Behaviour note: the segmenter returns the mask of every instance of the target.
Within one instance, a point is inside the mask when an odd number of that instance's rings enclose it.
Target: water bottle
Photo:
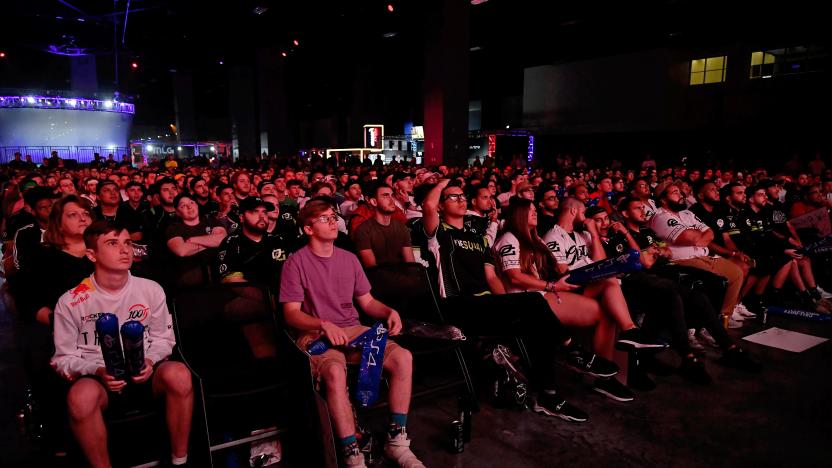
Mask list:
[[[121,336],[127,373],[131,376],[136,376],[141,372],[145,364],[144,347],[144,325],[138,321],[126,321],[121,328]]]
[[[126,373],[126,368],[119,333],[118,318],[113,313],[103,313],[96,321],[96,331],[98,335],[103,358],[105,363],[105,367],[108,373],[118,380],[123,380]]]

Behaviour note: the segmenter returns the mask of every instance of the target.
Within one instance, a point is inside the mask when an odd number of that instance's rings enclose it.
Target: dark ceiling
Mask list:
[[[410,80],[416,94],[425,58],[423,34],[425,22],[437,20],[427,12],[436,0],[251,1],[143,0],[32,0],[4,2],[4,20],[0,26],[0,50],[8,55],[0,62],[0,88],[69,89],[69,59],[46,52],[51,45],[81,48],[97,56],[100,90],[116,90],[113,56],[114,41],[119,51],[119,90],[137,100],[137,124],[171,121],[173,114],[171,71],[186,70],[194,73],[196,98],[227,100],[227,69],[236,65],[250,65],[259,51],[285,64],[295,101],[313,117],[326,115],[352,94],[353,82],[370,70],[395,80]],[[639,2],[564,2],[517,0],[490,0],[471,7],[471,97],[476,99],[521,95],[524,66],[558,62],[664,46],[697,49],[737,42],[748,42],[777,48],[785,42],[827,42],[827,27],[813,2],[798,0],[767,7],[757,2],[730,2],[711,0],[647,0]],[[123,14],[130,4],[125,34]]]

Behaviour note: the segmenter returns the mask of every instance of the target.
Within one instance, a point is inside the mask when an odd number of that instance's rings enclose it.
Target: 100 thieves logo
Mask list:
[[[129,315],[128,320],[134,320],[142,322],[149,316],[149,308],[142,304],[133,304],[129,309]]]

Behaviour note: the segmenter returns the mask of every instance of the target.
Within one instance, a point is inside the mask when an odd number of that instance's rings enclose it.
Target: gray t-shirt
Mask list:
[[[335,247],[331,257],[320,257],[313,253],[308,245],[287,258],[282,270],[280,290],[280,303],[301,302],[303,311],[317,318],[329,321],[340,327],[360,325],[358,314],[352,299],[369,293],[371,288],[368,280],[356,256],[342,249]]]

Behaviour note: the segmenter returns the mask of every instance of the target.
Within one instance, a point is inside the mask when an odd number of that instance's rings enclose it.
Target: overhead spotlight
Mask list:
[[[147,145],[146,148],[147,151],[151,151],[153,150],[153,146],[151,145]]]
[[[387,32],[389,33],[384,33],[383,36],[385,38],[392,38],[396,36],[398,34],[395,32]]]
[[[392,4],[388,4],[387,7],[388,12],[392,13],[393,11],[394,13],[394,6]]]
[[[295,46],[299,46],[299,41],[297,40],[293,40],[294,47]]]
[[[221,60],[217,63],[219,63],[219,65],[224,65],[224,61]]]
[[[104,107],[107,109],[111,109],[113,106],[113,101],[109,100],[105,100],[107,101],[104,101]]]
[[[287,57],[288,54],[286,53],[288,52],[282,51],[281,54],[282,57]]]
[[[81,17],[77,18],[77,21],[80,22],[85,22],[85,19],[83,18],[79,18]]]
[[[0,58],[4,58],[6,57],[6,53],[1,51],[0,52]]]
[[[65,103],[71,107],[75,107],[77,103],[77,100],[75,99],[69,99],[65,100]]]
[[[216,151],[215,146],[211,146],[210,149],[211,152],[215,152]]]
[[[177,148],[178,151],[181,151],[182,149],[181,145],[180,147],[179,145]]]
[[[253,13],[257,15],[261,15],[268,11],[268,7],[258,6],[253,9]]]
[[[28,104],[34,104],[35,102],[35,101],[34,97],[29,96],[25,98]]]
[[[137,62],[133,62],[132,61],[131,66],[134,70],[138,68],[138,66],[139,66]]]

